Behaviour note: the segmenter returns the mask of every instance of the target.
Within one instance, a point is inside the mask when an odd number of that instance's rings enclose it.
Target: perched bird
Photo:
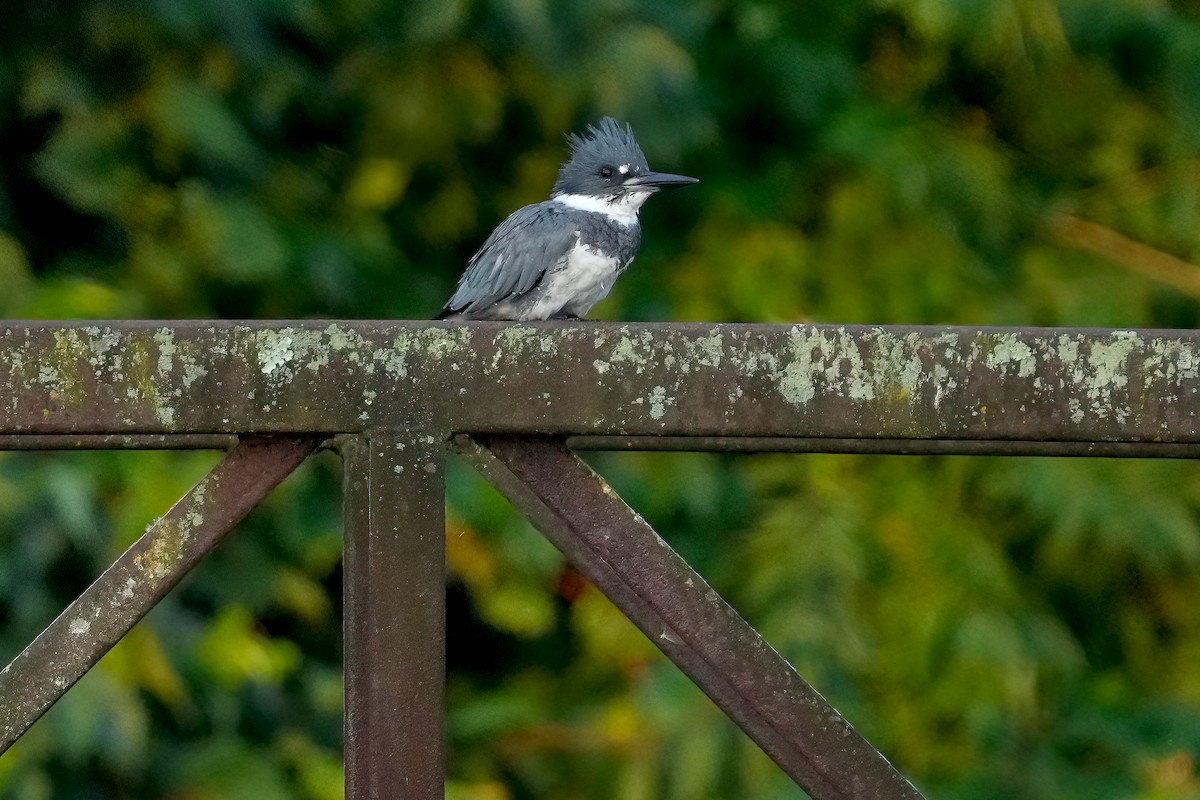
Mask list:
[[[646,159],[629,126],[622,126],[607,116],[596,126],[589,126],[585,135],[569,135],[570,156],[560,169],[549,200],[521,208],[499,225],[469,262],[455,292],[438,318],[481,320],[512,320],[579,319],[608,294],[618,276],[629,266],[638,251],[641,235],[637,212],[649,196],[660,189],[696,183],[696,178],[650,171]]]

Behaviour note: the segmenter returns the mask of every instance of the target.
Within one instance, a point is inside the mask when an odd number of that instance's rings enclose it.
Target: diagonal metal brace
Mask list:
[[[321,439],[308,437],[263,437],[244,440],[231,450],[214,469],[155,523],[0,673],[0,753],[4,752],[204,557],[260,501],[307,457]]]
[[[921,794],[773,649],[595,473],[556,438],[458,437],[456,441],[463,454],[540,529],[542,533],[815,800],[854,798],[922,798]]]

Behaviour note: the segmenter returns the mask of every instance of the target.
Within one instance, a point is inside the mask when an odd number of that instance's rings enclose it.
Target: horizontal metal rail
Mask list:
[[[534,433],[569,436],[773,437],[829,439],[1135,443],[1144,445],[1200,443],[1200,332],[748,325],[675,325],[321,322],[293,323],[164,323],[12,324],[0,328],[0,383],[12,392],[0,406],[0,436],[19,434],[123,435],[358,432],[381,427],[417,429],[445,439],[455,433]]]
[[[1149,458],[1189,459],[1200,458],[1200,444],[1148,442],[1077,442],[1021,441],[976,439],[872,439],[773,437],[601,436],[573,436],[566,439],[567,445],[573,450],[649,452],[695,451],[753,454],[776,453],[816,453],[872,455],[980,455],[1058,457]]]
[[[36,434],[0,436],[0,451],[101,450],[229,450],[238,443],[238,436],[232,434]]]
[[[1011,456],[1200,459],[1200,444],[1149,442],[1065,442],[992,440],[984,439],[872,439],[773,437],[631,436],[570,436],[566,441],[570,449],[588,451],[662,452],[676,451],[741,453],[745,454],[792,453],[923,455],[994,455]],[[123,450],[228,450],[238,443],[238,436],[231,434],[170,434],[66,435],[0,435],[0,451]]]

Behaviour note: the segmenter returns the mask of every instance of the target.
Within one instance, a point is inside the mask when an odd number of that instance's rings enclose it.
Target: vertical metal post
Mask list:
[[[361,436],[343,438],[340,448],[344,459],[344,635],[346,796],[351,800],[444,800],[444,676],[445,602],[443,448],[436,439],[408,431],[372,430]]]

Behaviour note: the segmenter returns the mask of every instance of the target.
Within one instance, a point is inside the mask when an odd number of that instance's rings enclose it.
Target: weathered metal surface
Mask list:
[[[238,444],[238,437],[233,434],[37,434],[0,436],[0,451],[11,450],[219,450],[227,450]]]
[[[1091,441],[1200,443],[1200,332],[734,325],[679,325],[307,322],[290,323],[111,323],[66,324],[10,323],[0,329],[0,381],[10,392],[0,405],[0,433],[123,434],[274,432],[355,432],[375,427],[427,424],[439,434],[457,432],[593,435]]]
[[[338,443],[344,459],[344,635],[346,796],[352,800],[444,800],[444,743],[445,611],[443,443],[420,433],[372,430],[362,436],[342,437]]]
[[[459,436],[460,447],[470,460],[536,524],[546,537],[779,764],[812,798],[921,798],[921,794],[870,745],[741,618],[675,552],[594,473],[559,441],[498,437],[473,440]]]
[[[589,448],[1195,457],[1200,442],[1200,332],[832,326],[323,322],[283,323],[0,323],[0,449],[225,447],[237,433],[254,432],[316,437],[239,447],[0,674],[1,753],[325,435],[340,434],[346,463],[346,740],[348,797],[441,798],[444,634],[442,489],[438,445],[457,432],[487,436],[495,450],[473,449],[482,468],[542,526],[549,536],[815,798],[920,796],[599,480],[559,444],[518,443],[495,434],[552,434]]]
[[[728,452],[750,454],[773,453],[886,454],[897,455],[975,455],[1189,459],[1200,458],[1200,444],[1141,442],[1099,442],[942,439],[871,439],[768,437],[604,436],[572,436],[565,440],[571,450],[636,451],[679,451]]]
[[[4,751],[153,607],[246,513],[305,459],[317,440],[295,437],[247,439],[230,452],[211,472],[163,516],[0,673],[0,754]]]

